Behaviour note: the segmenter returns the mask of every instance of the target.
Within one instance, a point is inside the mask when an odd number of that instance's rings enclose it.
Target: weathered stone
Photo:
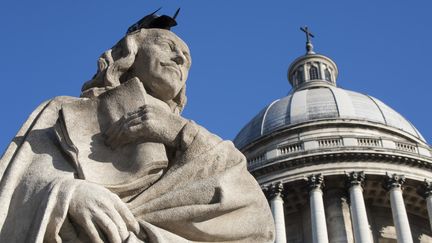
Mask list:
[[[99,58],[99,68],[94,78],[84,85],[81,98],[57,97],[42,104],[34,111],[17,135],[0,161],[1,184],[0,189],[0,242],[233,242],[272,242],[274,238],[274,227],[268,204],[257,183],[247,171],[245,157],[228,141],[223,141],[192,121],[179,116],[186,102],[185,85],[191,61],[187,45],[170,31],[162,29],[141,29],[130,33]]]

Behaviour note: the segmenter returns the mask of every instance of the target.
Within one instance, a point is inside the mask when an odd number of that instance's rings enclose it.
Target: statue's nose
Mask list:
[[[175,55],[172,59],[175,63],[176,61],[176,64],[181,65],[183,65],[185,63],[185,59],[186,59],[182,52],[178,51],[177,52],[176,50]]]

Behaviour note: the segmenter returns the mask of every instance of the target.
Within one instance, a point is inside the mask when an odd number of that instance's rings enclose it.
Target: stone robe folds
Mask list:
[[[73,224],[68,215],[68,206],[76,186],[80,183],[94,183],[106,188],[120,197],[138,221],[142,232],[138,236],[131,232],[126,242],[273,242],[273,226],[267,202],[254,178],[247,172],[245,158],[229,141],[224,141],[192,122],[188,122],[179,135],[181,147],[172,152],[160,144],[138,142],[113,150],[105,146],[103,132],[123,115],[146,103],[163,103],[146,94],[139,80],[132,80],[93,99],[58,97],[40,105],[30,116],[7,149],[0,162],[0,227],[0,242],[88,242],[86,235]]]

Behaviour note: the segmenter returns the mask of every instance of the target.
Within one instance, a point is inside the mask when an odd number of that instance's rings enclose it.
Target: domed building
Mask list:
[[[277,243],[328,243],[355,242],[359,243],[420,242],[432,242],[431,222],[432,218],[432,177],[432,150],[420,133],[412,124],[397,112],[378,99],[367,95],[337,87],[338,68],[334,61],[324,55],[316,54],[309,39],[310,33],[304,28],[307,38],[307,53],[294,61],[289,67],[288,78],[293,88],[287,96],[274,101],[259,112],[236,136],[234,143],[248,157],[248,169],[260,184],[268,197],[275,221]]]

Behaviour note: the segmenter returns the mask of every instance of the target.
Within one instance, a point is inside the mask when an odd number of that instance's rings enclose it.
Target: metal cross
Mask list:
[[[306,25],[305,27],[301,27],[300,30],[302,30],[304,33],[305,31],[307,43],[310,43],[310,37],[312,37],[313,39],[314,35],[309,31],[309,29]]]

